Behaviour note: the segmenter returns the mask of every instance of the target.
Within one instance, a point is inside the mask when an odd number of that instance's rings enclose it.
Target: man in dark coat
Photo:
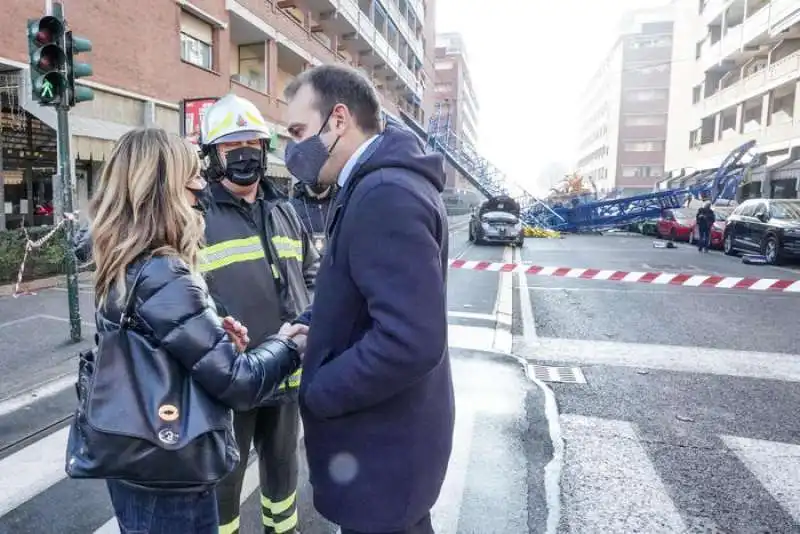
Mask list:
[[[442,157],[425,153],[420,139],[395,121],[382,126],[377,92],[359,72],[341,66],[325,65],[303,72],[287,88],[288,130],[295,143],[286,147],[287,170],[304,183],[339,184],[326,250],[316,284],[315,305],[298,319],[297,331],[310,327],[299,399],[315,506],[322,515],[341,526],[343,534],[432,533],[430,511],[439,496],[451,452],[454,420],[454,397],[447,343],[446,276],[448,265],[448,230],[446,212],[440,195],[445,181]]]
[[[312,238],[314,245],[319,253],[322,253],[326,239],[326,229],[331,219],[336,191],[336,185],[330,185],[318,184],[311,186],[299,181],[295,184],[291,201],[306,230]]]
[[[698,231],[698,250],[701,252],[708,252],[711,238],[710,233],[713,225],[716,219],[715,214],[711,206],[711,201],[706,201],[696,214],[696,224]]]

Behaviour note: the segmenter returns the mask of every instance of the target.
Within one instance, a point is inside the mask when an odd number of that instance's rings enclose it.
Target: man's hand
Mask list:
[[[291,339],[298,347],[298,351],[301,355],[305,351],[306,347],[307,337],[309,330],[308,326],[301,324],[296,324],[284,323],[276,336],[286,339]]]
[[[248,331],[246,327],[232,317],[227,315],[223,320],[222,325],[229,337],[236,347],[238,351],[243,352],[246,350],[249,343]]]

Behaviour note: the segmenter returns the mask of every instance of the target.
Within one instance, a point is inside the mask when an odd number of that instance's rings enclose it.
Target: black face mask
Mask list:
[[[225,175],[232,183],[242,186],[248,186],[257,182],[263,176],[262,155],[261,150],[253,147],[241,147],[229,151],[226,155]]]

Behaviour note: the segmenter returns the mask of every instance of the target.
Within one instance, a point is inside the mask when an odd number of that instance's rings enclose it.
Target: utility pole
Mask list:
[[[74,36],[67,28],[62,3],[47,1],[46,6],[47,14],[41,18],[28,20],[28,35],[32,96],[40,105],[55,107],[57,115],[57,135],[59,158],[59,176],[64,216],[65,264],[69,313],[70,337],[73,342],[78,342],[82,339],[77,268],[77,260],[73,246],[77,219],[74,213],[71,162],[71,135],[69,127],[69,111],[76,103],[94,99],[91,89],[84,87],[76,87],[74,79],[92,75],[91,65],[74,62],[74,54],[91,51],[91,41]]]

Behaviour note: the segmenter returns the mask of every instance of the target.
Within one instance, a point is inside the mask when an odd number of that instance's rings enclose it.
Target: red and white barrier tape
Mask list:
[[[725,289],[738,289],[800,293],[800,280],[787,280],[763,278],[750,278],[708,275],[679,274],[662,272],[629,272],[621,271],[563,267],[547,267],[523,264],[459,260],[450,260],[450,268],[494,272],[519,272],[532,275],[558,277],[577,279],[644,283],[658,285],[676,285],[694,287],[709,287]]]

